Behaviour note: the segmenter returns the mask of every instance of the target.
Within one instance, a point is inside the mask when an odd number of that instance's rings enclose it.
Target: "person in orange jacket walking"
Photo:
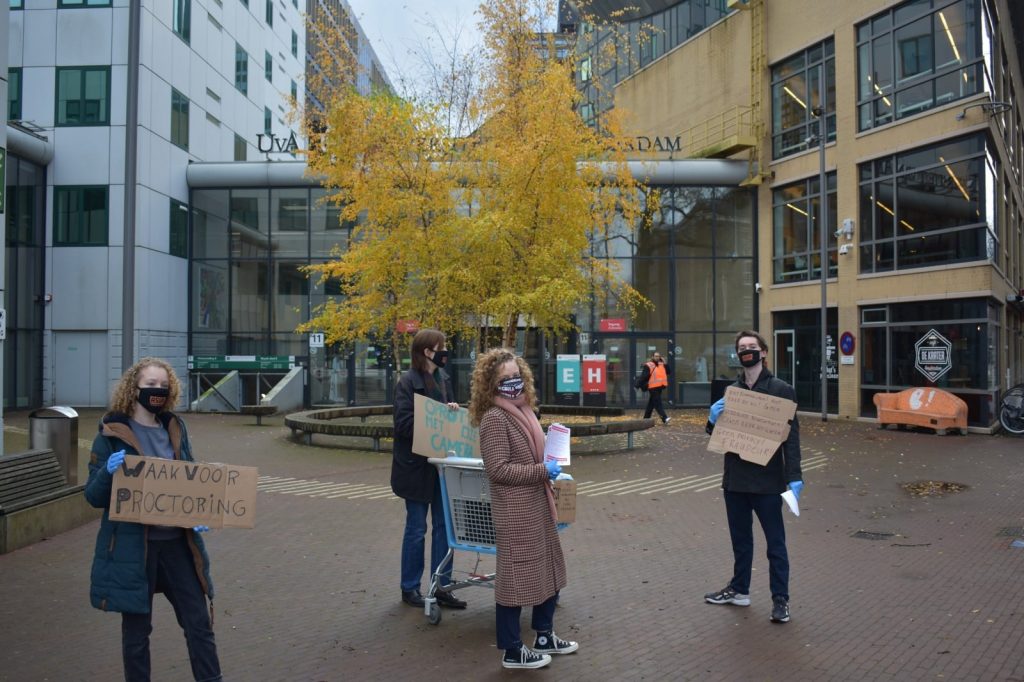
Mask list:
[[[670,420],[664,409],[662,399],[662,393],[670,383],[672,372],[671,367],[665,363],[659,352],[654,352],[648,362],[646,362],[637,383],[639,388],[647,390],[649,396],[644,415],[645,419],[650,418],[653,411],[657,411],[663,423],[667,424]]]

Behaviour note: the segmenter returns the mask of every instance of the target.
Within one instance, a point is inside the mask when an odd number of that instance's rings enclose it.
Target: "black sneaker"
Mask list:
[[[502,660],[502,665],[504,668],[517,669],[527,669],[540,668],[548,665],[551,661],[551,656],[544,654],[540,654],[523,645],[517,650],[506,650]]]
[[[770,619],[772,623],[785,623],[790,621],[790,612],[787,600],[781,597],[773,597],[773,606]]]
[[[729,586],[719,591],[705,594],[704,599],[707,603],[719,605],[724,604],[731,604],[739,606],[749,606],[751,602],[748,594],[742,594],[737,592]]]
[[[564,640],[560,638],[552,632],[538,632],[533,649],[537,652],[543,654],[569,654],[578,650],[579,646],[577,642]]]

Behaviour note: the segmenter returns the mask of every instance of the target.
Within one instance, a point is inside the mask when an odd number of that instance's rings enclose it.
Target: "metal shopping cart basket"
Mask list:
[[[424,598],[426,616],[431,624],[438,624],[441,620],[441,612],[435,596],[438,591],[452,591],[475,585],[480,585],[493,589],[494,573],[480,574],[476,572],[480,564],[482,554],[496,555],[496,539],[492,520],[489,483],[481,459],[449,457],[445,458],[430,458],[429,462],[437,467],[440,479],[444,516],[449,550],[432,577],[429,589]],[[461,579],[456,580],[456,572],[452,570],[451,581],[445,586],[440,585],[441,577],[453,563],[454,550],[473,552],[477,554],[476,566]]]

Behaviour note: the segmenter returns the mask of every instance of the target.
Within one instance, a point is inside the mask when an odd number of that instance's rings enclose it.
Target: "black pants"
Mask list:
[[[657,411],[663,422],[668,419],[662,403],[662,393],[665,387],[649,389],[649,397],[644,416],[645,419],[650,417],[653,411]]]
[[[498,650],[519,649],[523,643],[521,639],[520,620],[522,608],[518,606],[514,607],[506,606],[496,603],[496,624],[497,644]],[[550,632],[553,628],[553,617],[558,598],[557,593],[545,601],[532,607],[532,614],[531,627],[538,632]]]
[[[729,586],[741,594],[749,594],[752,572],[752,563],[754,554],[753,515],[757,516],[765,537],[767,548],[766,554],[769,562],[769,583],[772,597],[780,597],[789,601],[789,574],[790,570],[782,511],[783,500],[779,494],[756,494],[725,491],[724,496],[734,558],[734,573]]]
[[[184,631],[193,676],[196,681],[219,682],[222,677],[205,596],[196,573],[194,560],[184,535],[177,539],[148,541],[146,570],[149,579],[150,613],[140,614],[122,613],[122,641],[125,678],[127,682],[148,681],[151,675],[149,638],[152,630],[152,598],[155,591],[162,591],[172,606],[179,624]]]

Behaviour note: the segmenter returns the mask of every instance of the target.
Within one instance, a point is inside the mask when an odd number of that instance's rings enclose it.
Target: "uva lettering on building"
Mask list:
[[[287,138],[278,137],[272,133],[265,133],[257,134],[257,147],[259,152],[264,153],[293,153],[299,150],[299,146],[296,139],[295,135],[292,131]]]

